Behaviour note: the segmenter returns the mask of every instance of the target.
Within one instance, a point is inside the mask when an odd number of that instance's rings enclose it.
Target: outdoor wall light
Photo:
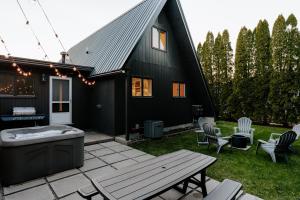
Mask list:
[[[42,82],[46,82],[47,81],[46,74],[43,73],[42,76],[41,80]]]

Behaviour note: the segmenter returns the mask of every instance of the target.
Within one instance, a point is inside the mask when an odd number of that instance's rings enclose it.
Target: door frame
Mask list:
[[[50,76],[49,79],[49,125],[53,124],[52,123],[51,121],[53,113],[52,110],[52,103],[53,105],[52,97],[53,81],[54,80],[68,80],[69,82],[69,107],[70,119],[70,123],[67,124],[72,124],[72,78],[70,77],[64,77],[54,76]]]

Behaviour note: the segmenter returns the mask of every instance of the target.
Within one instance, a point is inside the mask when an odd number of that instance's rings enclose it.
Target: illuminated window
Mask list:
[[[160,49],[165,51],[166,50],[166,46],[167,42],[166,44],[167,35],[166,32],[160,32]]]
[[[16,96],[33,96],[35,95],[34,88],[33,80],[29,77],[23,77],[19,76],[21,77],[17,77],[15,85],[15,92]]]
[[[173,89],[172,88],[173,92],[173,97],[186,97],[186,87],[185,83],[174,82],[172,87]]]
[[[165,51],[167,50],[167,33],[164,31],[158,29],[154,27],[152,29],[152,47],[158,49]]]
[[[185,91],[185,84],[181,83],[179,89],[180,87],[180,97],[185,97],[186,96]]]
[[[143,96],[147,97],[151,97],[152,95],[152,80],[150,79],[143,79]]]
[[[28,77],[18,76],[8,73],[1,73],[0,76],[0,96],[33,96],[35,95],[34,84],[32,77]]]
[[[132,78],[132,96],[133,96],[137,97],[142,96],[142,79],[140,78]]]
[[[3,96],[13,96],[15,92],[14,91],[14,76],[9,74],[5,74],[1,73],[0,76],[0,95]]]
[[[152,81],[151,79],[133,78],[132,79],[132,96],[135,97],[143,97],[141,96],[148,97],[152,97]]]
[[[173,97],[179,97],[179,84],[177,83],[173,83]]]

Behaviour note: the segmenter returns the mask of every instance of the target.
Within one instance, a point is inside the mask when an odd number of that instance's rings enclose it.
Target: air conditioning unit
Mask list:
[[[156,121],[152,120],[148,120],[144,122],[144,136],[148,138],[161,138],[163,135],[163,130],[164,126],[163,121]]]

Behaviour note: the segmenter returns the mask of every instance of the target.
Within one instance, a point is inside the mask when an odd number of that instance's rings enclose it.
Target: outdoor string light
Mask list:
[[[19,0],[17,0],[18,5],[25,19],[26,23],[26,25],[28,25],[32,33],[36,40],[39,47],[40,47],[44,54],[44,58],[48,60],[49,62],[49,58],[45,50],[33,28],[30,23],[28,18],[21,4],[20,4]],[[55,34],[55,36],[59,41],[61,46],[65,49],[62,43],[54,29],[51,23],[39,1],[35,0],[36,3],[37,1],[44,14],[47,20]],[[55,74],[61,78],[66,78],[67,76],[62,74],[53,64],[50,64],[49,67],[50,69],[54,69]],[[81,81],[87,85],[91,85],[90,86],[95,84],[95,81],[88,81],[84,78],[81,79]],[[80,78],[84,76],[79,72],[79,71],[75,65],[73,68],[74,73],[75,72],[78,71],[78,77]]]
[[[26,72],[16,63],[14,59],[11,55],[10,51],[9,51],[7,46],[3,38],[0,36],[1,43],[2,43],[7,54],[8,55],[4,55],[4,57],[10,60],[11,64],[12,67],[16,69],[17,73],[19,73],[19,74],[24,76],[27,77],[32,75],[31,72]]]
[[[57,33],[54,28],[54,27],[51,22],[45,10],[39,1],[40,0],[34,0],[32,1],[37,2],[39,7],[42,11],[47,21],[53,32],[55,37],[58,41],[64,52],[67,52],[66,49],[63,44]],[[95,85],[95,81],[91,81],[87,80],[88,79],[83,77],[83,76],[77,68],[75,65],[73,68],[73,71],[78,73],[78,77],[81,81],[87,85]],[[72,65],[73,63],[69,55],[67,53],[67,57],[68,56],[71,63]]]

